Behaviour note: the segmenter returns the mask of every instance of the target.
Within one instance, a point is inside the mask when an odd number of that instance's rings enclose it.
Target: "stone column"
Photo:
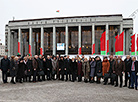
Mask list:
[[[65,38],[66,44],[66,50],[65,54],[68,55],[68,26],[67,24],[65,29],[66,35],[66,40]]]
[[[18,37],[18,53],[22,55],[21,50],[21,36],[22,32],[21,34],[21,28],[19,28],[18,31],[19,36]]]
[[[18,44],[17,37],[17,33],[15,32],[13,36],[14,36],[14,40],[13,45],[14,45],[14,49],[13,52],[14,50],[14,55],[17,55],[18,52],[17,47],[18,47],[17,42]]]
[[[13,32],[15,31],[11,32],[10,37],[10,52],[11,56],[14,55],[14,44],[13,37],[15,32]]]
[[[56,28],[54,24],[53,29],[53,55],[56,55]]]
[[[30,26],[29,31],[29,53],[32,57],[33,56],[32,43],[32,28]]]
[[[8,57],[12,56],[11,55],[10,50],[11,45],[10,42],[11,32],[9,27],[8,30]]]
[[[95,52],[93,48],[94,47],[95,47],[94,43],[95,45],[95,24],[93,22],[92,27],[92,54],[96,54],[93,52]]]
[[[42,25],[41,28],[41,43],[40,54],[43,55],[44,53],[44,29]]]
[[[107,22],[106,24],[106,48],[105,46],[106,50],[106,56],[108,54],[107,49],[109,52],[109,49],[107,47],[107,42],[109,39],[109,26]]]
[[[78,53],[80,56],[81,52],[81,25],[79,23],[78,30],[79,28],[78,40]]]

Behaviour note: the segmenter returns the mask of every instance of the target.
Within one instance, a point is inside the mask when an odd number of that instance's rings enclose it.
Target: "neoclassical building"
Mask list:
[[[130,54],[130,43],[131,35],[133,32],[133,19],[131,18],[123,18],[122,14],[116,14],[112,15],[105,15],[83,16],[63,17],[47,18],[35,19],[17,20],[9,21],[8,23],[5,27],[5,45],[6,54],[9,56],[13,55],[17,55],[19,52],[21,55],[25,55],[29,53],[32,55],[39,54],[49,54],[53,55],[60,54],[71,55],[75,55],[79,53],[83,54],[92,55],[94,51],[92,45],[95,44],[95,54],[100,54],[100,40],[102,33],[106,31],[106,40],[109,40],[109,54],[115,54],[115,36],[123,31],[125,32],[124,37],[124,54]],[[64,50],[57,50],[57,44],[60,43],[64,44]],[[106,49],[107,51],[107,46]]]

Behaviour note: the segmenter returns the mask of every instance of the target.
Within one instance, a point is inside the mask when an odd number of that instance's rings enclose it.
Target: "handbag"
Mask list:
[[[112,73],[111,76],[111,77],[114,81],[116,77],[116,74]]]
[[[104,78],[109,78],[110,76],[110,74],[109,73],[105,73],[104,76]]]
[[[38,75],[41,76],[45,75],[44,70],[43,72],[42,70],[38,72]]]
[[[103,73],[101,72],[102,73],[97,73],[97,77],[103,77]]]

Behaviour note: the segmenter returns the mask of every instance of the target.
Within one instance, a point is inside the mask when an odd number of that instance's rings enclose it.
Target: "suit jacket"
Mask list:
[[[138,72],[138,61],[136,61],[134,62],[135,68],[135,74],[137,74]],[[128,68],[128,72],[131,73],[131,69],[133,61],[132,63],[132,60]]]
[[[128,61],[127,59],[124,60],[125,64],[125,72],[128,72],[129,68],[130,67],[132,62],[131,57]]]

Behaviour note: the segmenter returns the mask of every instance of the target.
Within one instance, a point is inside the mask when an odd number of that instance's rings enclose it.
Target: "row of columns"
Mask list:
[[[57,26],[53,25],[53,55],[56,55],[56,27]],[[32,27],[30,27],[29,30],[29,53],[32,54],[33,54],[32,45],[32,32],[33,34],[32,29]],[[65,54],[68,55],[68,26],[66,23],[65,30],[66,34],[65,39],[65,45],[66,47]],[[44,54],[44,28],[45,27],[41,26],[41,44],[42,54]],[[81,24],[79,24],[78,27],[78,48],[81,48]],[[21,55],[21,45],[22,47],[21,42],[21,28],[18,29],[19,34],[18,41],[18,51]],[[93,22],[92,27],[92,46],[95,42],[95,25]],[[107,50],[107,41],[109,38],[109,25],[110,24],[106,23],[106,52]],[[10,28],[8,31],[8,45],[10,45]],[[8,51],[9,49],[8,53],[9,57],[11,55],[10,52],[10,46],[8,46]],[[121,33],[123,29],[122,25],[123,26],[121,23],[120,27],[120,31]],[[124,44],[124,52],[125,50],[125,42]]]

